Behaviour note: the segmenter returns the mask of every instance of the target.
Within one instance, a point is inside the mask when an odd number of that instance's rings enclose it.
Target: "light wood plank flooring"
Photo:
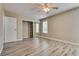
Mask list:
[[[30,39],[25,39],[21,41],[6,43],[4,44],[4,48],[1,54],[1,56],[75,56],[79,54],[77,50],[78,50],[79,47],[74,45],[67,44],[60,42],[59,42],[52,40],[41,38],[32,38]]]

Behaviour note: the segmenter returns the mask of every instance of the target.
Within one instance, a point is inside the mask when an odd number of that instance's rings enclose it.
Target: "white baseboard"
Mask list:
[[[64,40],[56,39],[57,38],[52,38],[41,36],[37,36],[39,37],[48,39],[58,41],[65,43],[68,43],[72,45],[76,45],[79,46],[79,44],[77,43],[72,42]]]

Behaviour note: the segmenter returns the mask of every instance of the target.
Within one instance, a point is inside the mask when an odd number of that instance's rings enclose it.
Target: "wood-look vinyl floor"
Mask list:
[[[79,47],[74,45],[67,44],[60,42],[56,42],[58,41],[51,40],[40,38],[28,38],[30,39],[25,39],[21,41],[6,43],[4,45],[3,52],[2,50],[1,56],[74,56],[79,55],[78,51],[77,51]]]

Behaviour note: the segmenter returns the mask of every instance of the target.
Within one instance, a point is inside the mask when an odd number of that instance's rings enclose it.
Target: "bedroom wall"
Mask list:
[[[17,19],[17,40],[22,40],[23,38],[23,23],[21,22],[26,21],[32,21],[33,23],[33,35],[35,36],[36,35],[35,30],[35,23],[40,21],[38,20],[30,19],[26,17],[21,16],[15,13],[7,11],[5,11],[5,16],[14,17]]]
[[[45,19],[41,20],[41,21],[40,28],[41,26],[40,31],[40,35],[46,37],[52,38],[56,38],[60,40],[64,40],[74,42],[79,43],[79,8],[75,8],[75,9],[65,12],[61,13],[62,14],[55,15],[51,17],[49,17]],[[45,20],[49,21],[48,22],[48,33],[46,33],[48,34],[42,33],[42,22]]]

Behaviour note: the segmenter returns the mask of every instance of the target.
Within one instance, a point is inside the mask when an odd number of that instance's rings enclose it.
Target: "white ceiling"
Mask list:
[[[43,11],[37,7],[35,3],[6,3],[8,4],[3,4],[5,10],[8,11],[21,15],[29,18],[37,20],[40,19],[53,15],[59,13],[66,11],[70,9],[75,8],[79,6],[79,3],[56,3],[55,5],[60,8],[56,10],[53,10],[53,9],[47,14]]]

